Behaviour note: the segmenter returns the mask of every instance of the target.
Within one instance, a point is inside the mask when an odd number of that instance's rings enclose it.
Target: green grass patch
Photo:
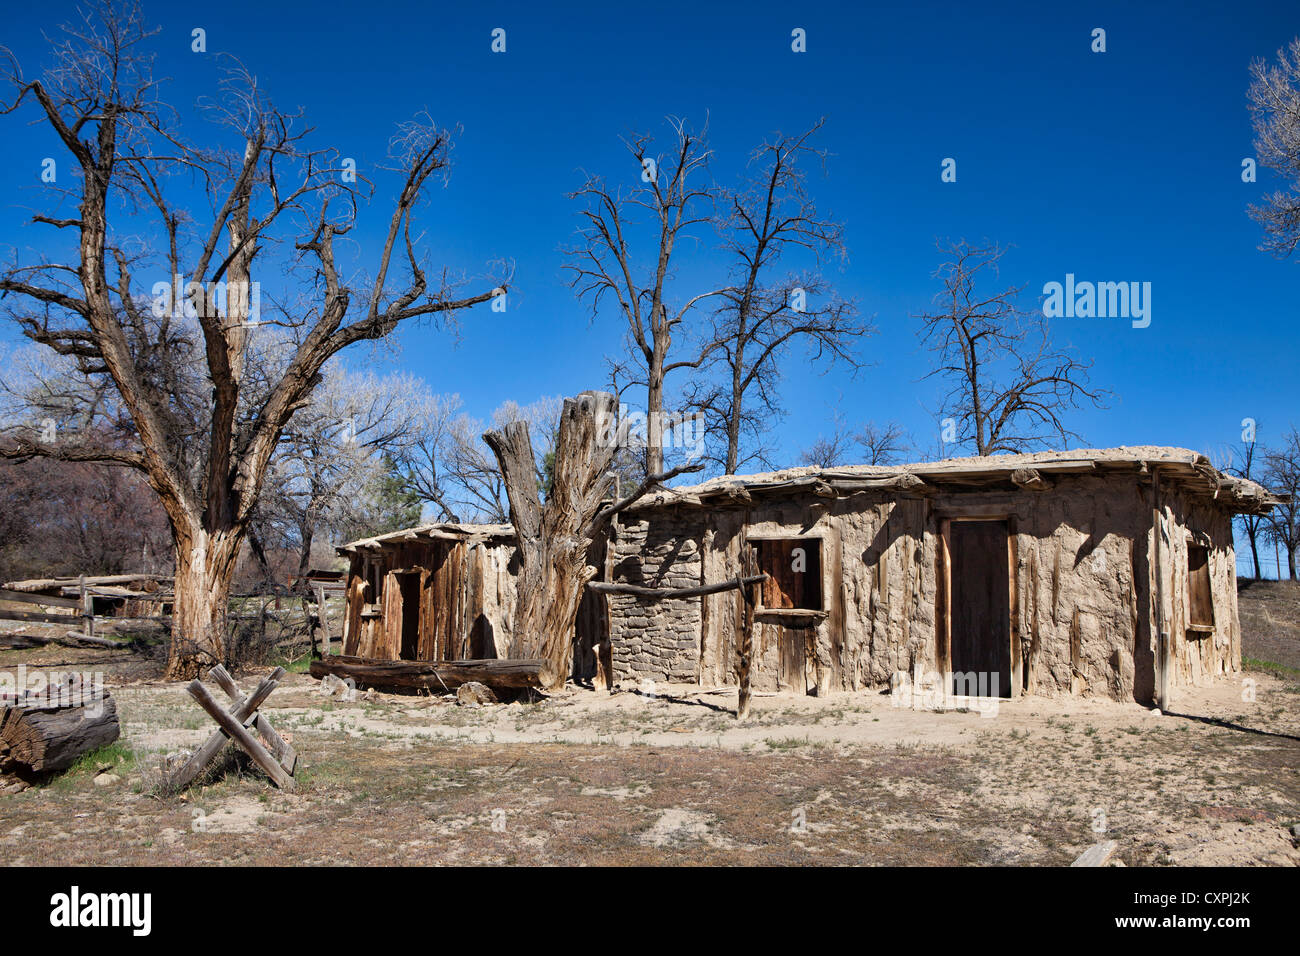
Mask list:
[[[53,777],[50,782],[53,787],[60,790],[70,789],[85,778],[93,776],[103,767],[109,766],[113,772],[121,773],[133,768],[135,760],[135,752],[129,746],[119,740],[82,755],[67,769]]]
[[[1293,667],[1273,662],[1246,657],[1242,657],[1243,669],[1261,671],[1287,677],[1300,677],[1300,668]]]
[[[283,667],[286,672],[297,674],[305,674],[309,672],[311,660],[310,655],[296,657],[281,657],[277,659],[273,659],[268,662],[272,667],[278,666]]]

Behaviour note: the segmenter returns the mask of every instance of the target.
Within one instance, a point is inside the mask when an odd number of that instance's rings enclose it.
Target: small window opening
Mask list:
[[[1189,623],[1195,630],[1212,631],[1214,627],[1214,617],[1207,548],[1197,545],[1189,545],[1188,550]]]
[[[756,540],[759,570],[770,576],[762,585],[761,608],[770,610],[786,609],[820,611],[824,609],[822,590],[821,557],[821,540],[816,538]]]

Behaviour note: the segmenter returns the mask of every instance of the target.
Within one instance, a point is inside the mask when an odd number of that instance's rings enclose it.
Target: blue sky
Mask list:
[[[704,3],[614,4],[249,3],[236,1],[197,9],[146,2],[146,13],[160,26],[158,74],[172,77],[167,94],[192,136],[202,133],[191,104],[214,91],[218,70],[211,56],[190,53],[190,29],[206,29],[208,49],[238,55],[280,106],[304,108],[321,145],[337,144],[364,169],[381,159],[395,124],[426,108],[444,125],[460,124],[451,176],[421,216],[432,261],[475,276],[501,258],[514,262],[514,293],[504,316],[481,308],[463,315],[459,340],[429,326],[405,329],[392,364],[423,376],[435,391],[460,393],[469,412],[484,417],[502,401],[576,392],[605,382],[604,356],[619,351],[623,327],[612,313],[594,322],[566,284],[561,248],[572,239],[578,208],[567,196],[589,171],[631,180],[639,173],[618,140],[631,130],[664,133],[667,114],[709,123],[718,181],[734,183],[749,151],[773,131],[796,132],[825,115],[821,146],[831,151],[827,174],[811,180],[819,205],[845,222],[850,261],[833,280],[879,327],[863,349],[871,366],[856,374],[814,371],[796,351],[782,391],[788,414],[772,434],[790,462],[840,415],[847,424],[897,419],[925,445],[933,444],[938,384],[928,380],[914,317],[936,292],[937,237],[989,238],[1015,247],[1003,264],[1006,284],[1027,284],[1027,306],[1047,282],[1065,278],[1152,283],[1152,324],[1136,330],[1124,319],[1059,319],[1053,337],[1095,360],[1093,382],[1115,393],[1108,409],[1074,411],[1067,422],[1092,445],[1171,444],[1207,450],[1239,440],[1241,419],[1258,418],[1265,442],[1292,421],[1300,389],[1294,369],[1300,262],[1279,262],[1257,249],[1261,234],[1245,208],[1271,187],[1265,170],[1255,185],[1241,182],[1241,159],[1253,155],[1245,93],[1249,60],[1272,55],[1300,31],[1300,3],[1105,3],[943,4]],[[61,154],[45,130],[12,116],[0,120],[1,250],[47,243],[48,229],[26,224],[26,206],[41,205],[40,158]],[[69,18],[71,3],[11,5],[0,33],[31,75],[46,59],[40,33]],[[374,251],[395,186],[385,178],[356,235],[363,250]],[[684,291],[725,267],[707,243],[680,261]],[[957,183],[940,182],[940,162],[957,159]],[[491,53],[491,30],[507,30],[507,53]],[[791,52],[790,33],[806,29],[807,53]],[[1107,32],[1107,52],[1091,53],[1091,30]],[[375,362],[378,355],[363,346],[351,363]]]

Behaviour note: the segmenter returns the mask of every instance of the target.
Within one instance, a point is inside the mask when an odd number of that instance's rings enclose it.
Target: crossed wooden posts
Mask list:
[[[220,664],[210,670],[209,675],[232,700],[233,708],[226,712],[202,682],[196,679],[188,685],[187,690],[220,727],[186,762],[170,779],[170,790],[179,791],[190,785],[216,757],[230,738],[246,752],[280,789],[293,790],[295,786],[293,776],[297,758],[296,752],[274,729],[266,717],[257,712],[287,672],[279,666],[258,684],[251,694],[243,696],[238,686]],[[266,743],[266,748],[249,732],[254,729]]]

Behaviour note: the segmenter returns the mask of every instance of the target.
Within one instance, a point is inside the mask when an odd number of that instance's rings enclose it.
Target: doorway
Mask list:
[[[400,590],[401,608],[401,635],[399,660],[419,660],[420,581],[420,574],[416,572],[406,572],[396,575]]]
[[[952,694],[963,696],[1012,697],[1009,556],[1009,528],[1006,520],[953,520],[950,525],[949,542],[951,560],[950,609],[950,659]]]

